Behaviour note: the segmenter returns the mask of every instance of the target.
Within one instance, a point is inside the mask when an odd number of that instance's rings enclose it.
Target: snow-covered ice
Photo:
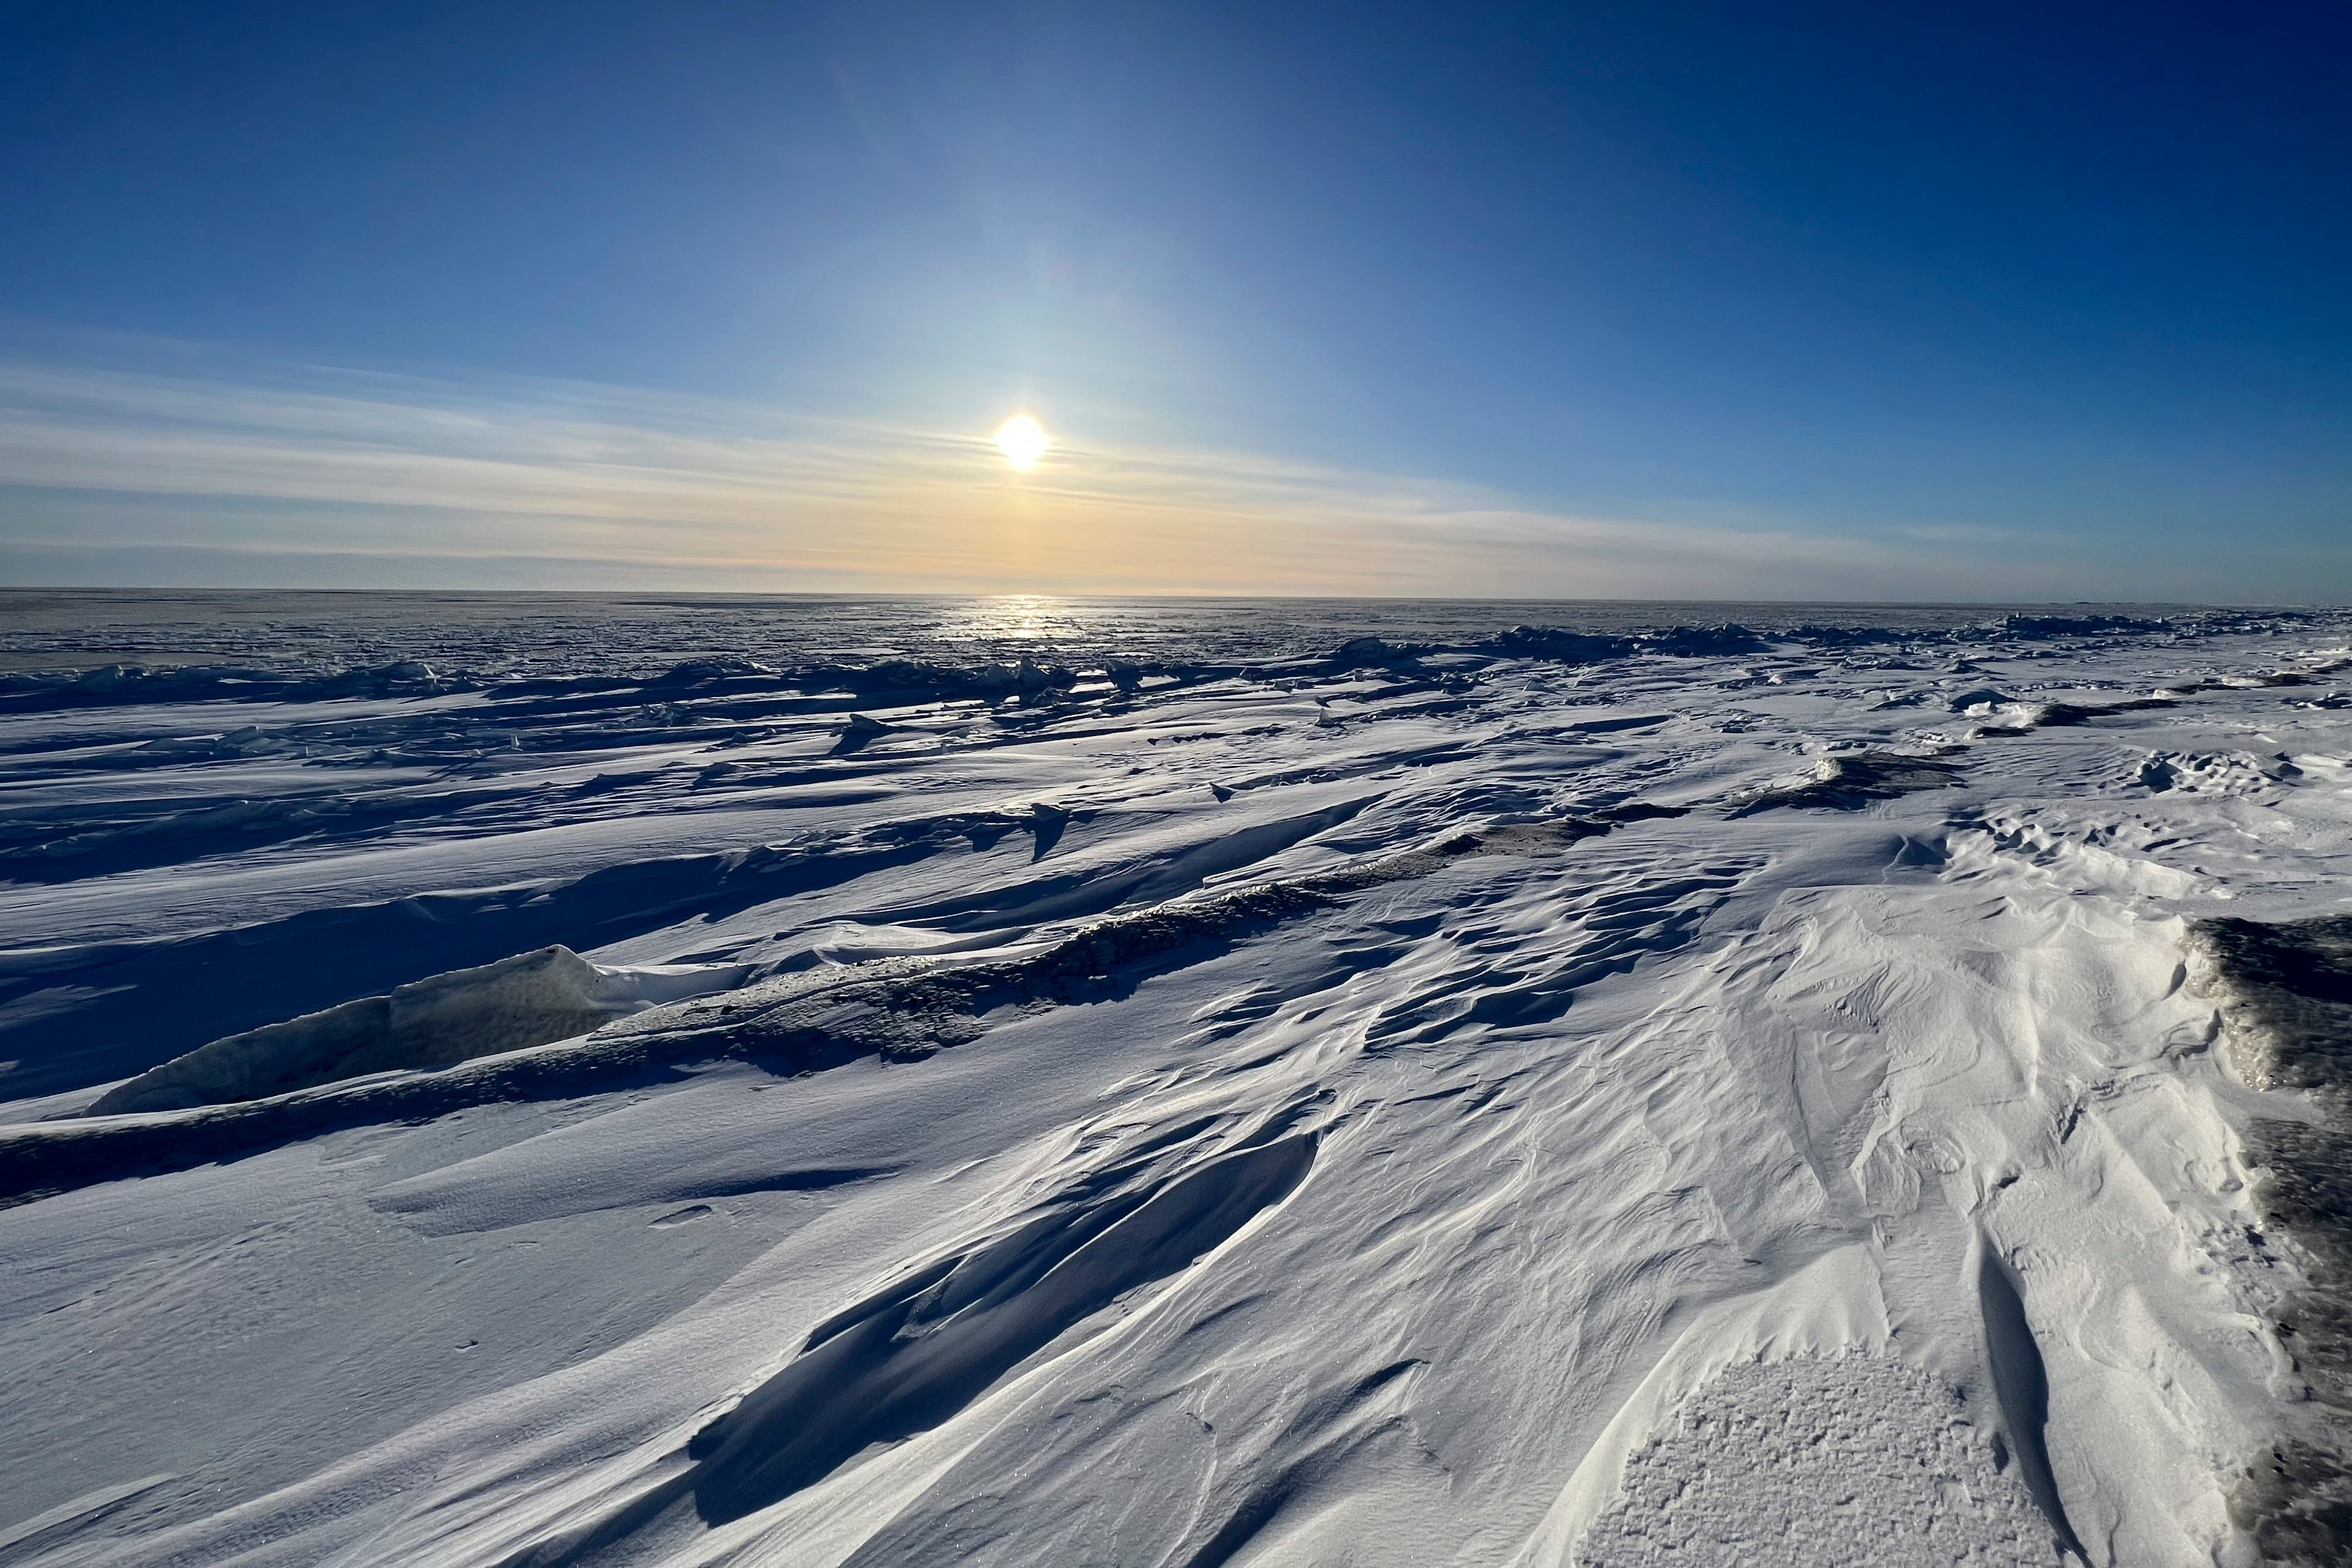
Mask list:
[[[2336,613],[1315,605],[16,595],[0,724],[0,1563],[1539,1565],[2337,1563],[2352,1533],[2352,616]]]

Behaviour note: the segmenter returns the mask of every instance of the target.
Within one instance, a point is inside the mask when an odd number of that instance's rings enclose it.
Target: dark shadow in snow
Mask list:
[[[832,755],[845,755],[854,754],[867,745],[890,732],[890,728],[863,713],[856,713],[851,715],[832,751]]]
[[[201,802],[137,815],[146,803],[109,803],[109,809],[125,814],[114,820],[80,824],[53,822],[36,825],[37,838],[0,848],[0,882],[51,885],[310,841],[344,846],[374,838],[422,821],[446,822],[477,806],[514,805],[513,791],[394,792],[371,798],[314,794]]]
[[[0,1005],[15,1016],[0,1032],[0,1098],[32,1098],[127,1077],[221,1037],[390,990],[422,976],[488,963],[525,950],[558,943],[586,951],[700,915],[714,921],[771,901],[913,862],[964,840],[952,824],[930,824],[897,842],[873,839],[830,853],[789,846],[609,866],[572,881],[482,891],[426,894],[382,903],[309,910],[275,921],[175,940],[18,952],[0,956]]]
[[[2085,726],[2102,718],[2127,713],[2172,708],[2178,704],[2170,699],[2148,698],[2125,700],[2105,704],[2050,703],[2042,707],[2032,719],[2032,728],[2063,728]]]
[[[1980,738],[1990,739],[2028,734],[2039,729],[2085,727],[2105,717],[2179,706],[2171,698],[2147,698],[2100,705],[2057,701],[2037,705],[2028,715],[2011,723],[1986,726],[1975,732]],[[2194,687],[2183,689],[2194,690],[2206,689]]]
[[[668,1202],[741,1196],[768,1192],[814,1192],[850,1184],[896,1173],[896,1166],[793,1169],[767,1175],[683,1184],[659,1191],[655,1201]]]
[[[1994,1389],[2001,1414],[2001,1425],[2032,1498],[2050,1522],[2060,1548],[2085,1563],[2089,1560],[2065,1515],[2047,1454],[2048,1386],[2045,1369],[2017,1284],[1989,1241],[1981,1247],[1978,1289]]]
[[[114,1087],[86,1112],[93,1116],[169,1110],[257,1099],[384,1071],[439,1067],[585,1035],[610,1020],[613,1013],[596,1001],[599,971],[560,944],[478,967],[432,976],[377,995],[215,1041]]]
[[[1706,626],[1682,626],[1623,635],[1590,634],[1554,628],[1520,626],[1471,647],[1476,651],[1506,657],[1580,665],[1651,654],[1681,657],[1727,657],[1767,652],[1770,645],[1750,629],[1735,624]]]
[[[822,1479],[871,1444],[901,1439],[945,1422],[1023,1360],[1124,1293],[1182,1269],[1295,1189],[1313,1163],[1317,1137],[1302,1134],[1224,1154],[1156,1186],[1139,1184],[1076,1199],[972,1251],[942,1260],[827,1321],[811,1334],[800,1356],[693,1437],[687,1452],[700,1464],[691,1482],[697,1511],[709,1523],[724,1523],[766,1507]]]
[[[745,1517],[817,1482],[875,1444],[899,1440],[945,1423],[1015,1367],[1126,1294],[1185,1269],[1295,1191],[1312,1167],[1321,1132],[1296,1131],[1310,1108],[1296,1104],[1223,1149],[1214,1149],[1214,1118],[1126,1147],[997,1234],[925,1265],[815,1326],[793,1359],[645,1474],[572,1521],[502,1559],[499,1568],[570,1568],[648,1529],[684,1521],[681,1504],[712,1526]],[[684,1223],[684,1211],[655,1223]]]
[[[368,1195],[369,1208],[398,1217],[419,1234],[435,1237],[493,1232],[571,1215],[656,1205],[692,1205],[677,1211],[690,1217],[709,1215],[712,1201],[780,1193],[820,1194],[896,1174],[899,1167],[887,1165],[786,1169],[663,1176],[622,1163],[589,1181],[573,1181],[553,1187],[453,1179],[394,1184]],[[680,1223],[675,1215],[666,1215],[653,1224]]]
[[[158,669],[130,664],[116,664],[68,675],[15,674],[0,677],[0,711],[20,712],[158,702],[296,702],[346,698],[417,697],[478,689],[482,682],[467,675],[445,673],[418,661],[404,660],[325,676],[230,666],[192,666]]]
[[[270,1098],[149,1116],[80,1119],[0,1130],[0,1201],[27,1199],[113,1179],[178,1170],[355,1126],[435,1117],[477,1104],[567,1098],[667,1079],[686,1064],[737,1058],[784,1075],[823,1070],[865,1057],[908,1063],[979,1037],[995,1022],[1024,1011],[1119,1000],[1150,975],[1210,957],[1241,942],[1377,887],[1433,874],[1472,856],[1553,853],[1622,824],[1681,812],[1634,803],[1593,815],[1507,825],[1282,881],[1265,883],[1106,918],[1024,959],[965,964],[908,958],[782,973],[695,1004],[662,1007],[605,1026],[583,1039],[476,1060],[444,1069],[379,1076]],[[1544,990],[1544,1005],[1565,1005],[1556,984]]]
[[[1301,1499],[1313,1497],[1325,1481],[1360,1450],[1402,1426],[1402,1418],[1365,1412],[1383,1388],[1427,1363],[1409,1358],[1382,1367],[1343,1391],[1333,1391],[1307,1401],[1285,1436],[1296,1440],[1297,1455],[1262,1477],[1238,1500],[1217,1530],[1183,1562],[1183,1568],[1223,1568],[1241,1555],[1271,1525]]]
[[[1959,765],[1936,757],[1879,752],[1853,752],[1824,757],[1816,764],[1813,777],[1802,783],[1762,791],[1748,797],[1727,815],[1737,817],[1781,807],[1856,810],[1872,802],[1895,798],[1906,794],[1952,786],[1958,783]]]
[[[864,912],[868,920],[924,926],[949,932],[1000,931],[1009,927],[1101,916],[1123,904],[1162,902],[1195,889],[1206,879],[1255,864],[1352,819],[1381,797],[1367,795],[1317,811],[1234,830],[1180,850],[1115,868],[1087,867],[1045,872],[1032,879],[919,902],[878,905]],[[1014,821],[1014,829],[1033,834],[1033,865],[1045,858],[1060,842],[1071,821],[1087,821],[1087,815],[1041,803]]]
[[[1031,812],[1034,844],[1032,862],[1043,859],[1058,843],[1072,818],[1072,814],[1066,809],[1043,803],[1033,804]]]

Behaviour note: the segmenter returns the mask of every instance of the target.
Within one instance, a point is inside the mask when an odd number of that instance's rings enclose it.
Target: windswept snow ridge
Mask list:
[[[315,1014],[217,1040],[118,1085],[92,1103],[90,1115],[170,1110],[254,1100],[378,1072],[442,1067],[591,1032],[613,1016],[739,984],[749,973],[744,966],[673,966],[660,970],[604,969],[557,945],[478,967],[436,975]]]
[[[2352,1550],[2352,618],[2314,612],[1856,610],[469,598],[122,600],[60,594],[27,601],[0,646],[0,1564],[2334,1564]]]

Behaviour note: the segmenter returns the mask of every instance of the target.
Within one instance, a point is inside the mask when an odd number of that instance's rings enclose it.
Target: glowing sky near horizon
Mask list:
[[[1040,422],[1028,414],[1016,414],[1004,421],[997,429],[992,439],[1009,465],[1016,470],[1026,470],[1034,467],[1051,446],[1051,438]]]
[[[2000,7],[1964,15],[1850,5],[1767,14],[1718,3],[1542,6],[914,5],[303,7],[230,2],[215,7],[19,7],[0,28],[0,580],[556,584],[979,588],[1706,594],[1745,584],[1874,596],[2352,598],[2352,16],[2337,8]],[[1008,409],[1054,432],[1045,488],[997,437]]]

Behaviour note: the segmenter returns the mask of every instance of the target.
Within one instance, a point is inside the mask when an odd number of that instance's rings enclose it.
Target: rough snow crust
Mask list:
[[[2000,1467],[1984,1434],[1971,1424],[1960,1391],[1934,1375],[1887,1359],[1854,1356],[1832,1360],[1807,1358],[1731,1368],[1676,1411],[1671,1426],[1628,1459],[1622,1489],[1580,1543],[1580,1561],[1602,1568],[1702,1562],[1809,1563],[1844,1560],[1864,1541],[1886,1568],[2046,1561],[2050,1529],[2022,1484]]]
[[[2326,1010],[2276,999],[2210,934],[2352,911],[2352,622],[2315,616],[1785,621],[1748,630],[1604,617],[1507,632],[1455,610],[1379,637],[1249,610],[1214,637],[1130,606],[1062,659],[957,661],[890,617],[669,661],[584,649],[635,636],[636,609],[566,608],[573,649],[504,668],[436,665],[432,647],[487,647],[481,610],[411,605],[368,647],[404,657],[340,672],[285,652],[362,632],[158,625],[155,647],[251,646],[247,665],[33,674],[0,682],[0,1562],[60,1564],[1557,1564],[2224,1563],[2327,1559],[2332,1493],[2285,1458],[2344,1452],[2307,1313],[2333,1289],[2329,1182],[2297,1162],[2341,1107],[2305,1064],[2340,1053]]]

